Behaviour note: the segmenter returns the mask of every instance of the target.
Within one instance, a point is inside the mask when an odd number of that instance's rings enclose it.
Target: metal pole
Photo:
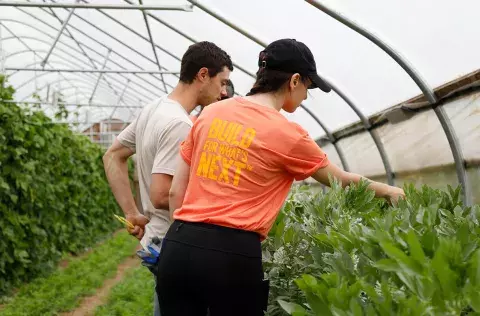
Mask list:
[[[324,131],[326,133],[327,137],[334,147],[340,159],[342,166],[345,171],[349,171],[350,169],[347,162],[346,158],[343,152],[339,146],[337,141],[335,137],[313,112],[304,105],[302,103],[300,106],[319,124]]]
[[[48,52],[41,64],[42,68],[44,68],[54,48],[61,36],[65,28],[69,22],[73,14],[75,9],[71,9],[68,16],[64,22],[63,23],[60,30],[59,30],[57,35]],[[77,4],[79,0],[76,0],[76,2]]]
[[[89,103],[91,103],[93,99],[95,93],[100,82],[102,75],[102,73],[100,73],[98,77],[97,81],[93,89],[91,96],[89,100]],[[104,70],[109,58],[111,52],[110,50],[108,51],[103,64],[102,66],[102,70]]]
[[[84,74],[79,74],[78,77],[79,78],[71,79],[69,80],[71,81],[88,82],[89,84],[97,78],[91,78],[91,77]],[[19,83],[16,87],[17,91],[19,90],[32,81],[49,74],[51,73],[45,72],[20,84]],[[140,91],[135,92],[136,96],[137,96],[141,95],[147,99],[152,99],[152,97],[144,94],[144,93]],[[47,85],[44,85],[43,87],[38,90],[39,91],[43,90]],[[154,94],[156,93],[151,92],[155,97],[159,96]],[[51,83],[55,83],[58,81],[52,81],[54,82],[49,82]],[[101,82],[100,85],[104,84],[106,83]],[[141,86],[137,83],[134,83],[138,86]],[[120,82],[117,80],[115,80],[115,82]],[[85,78],[82,76],[86,76]],[[15,74],[11,75],[12,76]],[[117,93],[116,96],[118,95]]]
[[[55,72],[84,73],[117,74],[178,74],[180,71],[169,71],[147,70],[122,70],[98,69],[79,69],[57,68],[51,69],[31,68],[7,67],[6,70],[11,71],[24,71]]]
[[[147,15],[146,15],[145,11],[142,11],[142,12],[147,30],[151,46],[152,46],[152,50],[157,64],[159,71],[162,71],[162,67],[159,60],[156,50],[154,41],[152,35]],[[166,92],[167,93],[168,93],[167,86],[166,88],[165,80],[163,74],[160,74],[163,85]],[[139,0],[139,2],[142,6],[142,0]]]
[[[17,7],[42,8],[61,8],[84,9],[97,9],[132,10],[140,10],[142,11],[149,10],[178,11],[193,12],[193,5],[185,5],[181,6],[175,5],[163,5],[159,6],[151,5],[130,5],[128,6],[124,5],[112,4],[74,3],[38,3],[7,1],[1,1],[0,6]]]
[[[342,98],[357,115],[361,121],[365,129],[365,130],[369,132],[378,150],[384,166],[386,171],[387,178],[388,184],[393,186],[395,183],[394,174],[391,167],[385,148],[377,132],[373,130],[369,120],[365,116],[361,111],[355,104],[350,97],[347,96],[336,84],[331,81],[324,78],[327,83],[335,92],[338,95]]]
[[[85,124],[85,125],[101,123],[100,121],[94,121],[88,120],[83,122],[77,121],[66,122],[64,121],[56,121],[49,123],[52,124]],[[106,121],[101,121],[104,123],[123,123],[123,121],[114,121],[110,122]],[[100,132],[101,133],[91,133],[94,135],[99,134],[97,135],[103,134],[105,134]]]
[[[60,55],[53,51],[52,55],[64,60],[80,69],[82,66],[77,64],[70,59],[65,58],[65,57]],[[34,37],[22,36],[17,38],[35,40],[46,44],[49,42]],[[150,90],[136,82],[132,81],[134,84],[157,97],[157,93]],[[28,49],[23,51],[18,51],[7,56],[6,59],[13,56],[26,52],[32,52]],[[111,83],[104,78],[107,85],[113,90],[115,90]],[[69,53],[65,51],[59,47],[55,49],[64,53],[68,55]],[[121,82],[116,77],[110,78],[115,82]],[[37,48],[36,52],[47,52],[46,50],[38,49]],[[38,77],[44,76],[49,73],[45,72],[37,76]],[[87,63],[81,60],[77,60],[85,65],[89,65]],[[125,75],[119,74],[122,78],[129,79]],[[25,65],[25,68],[36,65],[34,64]],[[112,61],[112,63],[121,67],[123,67],[116,62]],[[134,76],[139,78],[145,80],[143,77],[139,77],[138,75],[134,74]],[[137,90],[136,93],[144,95],[143,93]],[[13,72],[10,76],[17,74],[19,72]],[[71,47],[67,45],[71,49],[78,52],[76,49]],[[145,82],[151,85],[153,84],[150,81]],[[89,75],[85,74],[89,79]],[[153,86],[157,89],[159,87]],[[10,38],[14,38],[16,37],[8,37]],[[153,97],[147,97],[150,99]],[[117,95],[119,94],[115,93]]]
[[[75,83],[78,81],[79,85],[78,83],[76,87],[66,87],[61,89],[62,92],[69,90],[73,90],[78,89],[76,92],[80,92],[87,91],[91,92],[93,84],[93,83],[86,80],[83,80],[75,79],[71,81]],[[133,96],[125,95],[123,97],[123,103],[133,103]],[[74,93],[66,95],[64,95],[65,100],[69,100],[73,97],[79,98],[75,95],[75,92]],[[118,95],[117,95],[111,92],[113,91],[107,90],[104,86],[105,91],[108,95],[112,97],[117,97],[118,99]],[[27,96],[22,99],[19,101],[26,102],[29,100],[29,96]],[[80,83],[82,83],[85,82],[86,84],[85,86],[81,86]],[[45,87],[45,86],[38,90],[41,91],[46,88]],[[98,86],[101,87],[101,85]]]
[[[451,122],[442,106],[434,106],[433,109],[445,133],[452,152],[456,167],[457,176],[463,191],[463,201],[466,206],[470,206],[473,205],[472,189],[467,177],[466,168],[466,163],[461,150],[459,141]]]
[[[388,44],[376,35],[361,26],[355,22],[349,19],[316,0],[305,0],[305,1],[366,38],[380,48],[399,64],[415,82],[431,105],[435,105],[438,101],[433,89],[430,88],[426,82],[410,63]],[[470,206],[472,202],[470,183],[468,182],[464,157],[456,134],[447,115],[441,107],[432,107],[437,116],[446,136],[450,146],[456,168],[457,176],[459,182],[462,188],[463,200],[465,205]]]
[[[168,23],[162,20],[155,15],[153,15],[149,13],[146,14],[151,17],[153,19],[169,28],[180,35],[193,42],[197,44],[198,40],[196,40],[184,33]],[[248,70],[242,67],[236,63],[232,61],[233,65],[240,70],[245,73],[254,78],[256,77],[256,75]],[[126,2],[132,4],[133,2],[129,0],[123,0]]]
[[[378,36],[367,30],[355,22],[349,19],[325,5],[316,0],[304,0],[308,3],[355,31],[368,39],[382,49],[396,61],[409,75],[417,84],[429,101],[433,104],[437,102],[437,98],[434,92],[427,83],[408,61],[389,45],[379,38]]]
[[[2,25],[0,22],[0,74],[5,74],[5,54],[3,48],[3,44],[2,29]]]
[[[106,49],[110,49],[118,56],[122,58],[127,62],[141,69],[143,67],[139,65],[111,48],[80,29],[70,24],[69,27],[80,33],[88,38]],[[16,9],[28,15],[34,19],[57,31],[56,28],[27,11],[20,8]],[[160,88],[144,78],[136,74],[133,75],[138,78],[147,84],[157,89],[161,89]],[[117,39],[112,36],[101,29],[92,24],[89,24],[93,27],[107,35],[116,40],[120,43],[130,48],[129,46]],[[45,34],[45,32],[40,30],[34,26],[27,23],[13,20],[10,20],[28,26],[34,29],[36,29]],[[102,55],[98,51],[91,47],[82,43],[85,47],[97,54]],[[111,62],[116,65],[123,69],[126,67],[113,60]],[[154,62],[139,52],[137,52],[139,55],[152,62]],[[76,51],[74,48],[71,48],[68,44],[62,43],[72,49]],[[73,14],[78,18],[82,19],[79,15]],[[158,80],[159,78],[152,75],[152,77]],[[45,10],[43,9],[45,13],[52,14]],[[173,88],[171,85],[167,84],[167,86]],[[86,19],[85,22],[90,23]],[[8,19],[1,19],[5,21]],[[45,35],[50,36],[48,33]],[[135,84],[139,84],[135,82]]]
[[[102,10],[98,10],[98,12],[99,12],[106,16],[110,19],[123,27],[139,37],[145,40],[145,41],[149,41],[150,40],[127,25]],[[176,55],[155,43],[155,47],[159,49],[171,57],[177,60],[177,61],[181,61],[181,59],[176,56]],[[147,56],[141,55],[142,56],[151,61]],[[110,37],[116,39],[111,35],[109,34]],[[89,23],[88,21],[84,20],[85,22]],[[161,67],[164,68],[165,70],[165,67]]]
[[[268,44],[251,34],[245,31],[240,27],[231,22],[230,20],[220,15],[220,13],[216,12],[212,9],[206,6],[201,4],[194,0],[186,0],[198,7],[213,17],[217,19],[238,32],[250,39],[262,47],[266,47]],[[343,152],[338,145],[333,135],[319,119],[316,115],[305,106],[302,103],[301,106],[321,127],[327,135],[330,141],[334,146],[338,154],[342,164],[344,170],[348,171],[349,169],[345,156]],[[181,35],[186,36],[182,33],[180,33],[172,27],[168,25],[161,21],[159,22],[164,24]],[[256,76],[250,73],[247,73],[255,79]],[[192,41],[196,41],[192,38],[186,37],[191,40]],[[130,3],[130,1],[126,0],[125,1]]]
[[[145,58],[153,63],[155,63],[156,62],[152,60],[141,53],[137,50],[128,45],[123,41],[116,38],[110,34],[99,28],[95,25],[87,20],[76,14],[75,15],[75,16],[103,33],[115,40],[121,44],[127,47],[141,56]],[[132,30],[126,26],[122,23],[115,19],[111,17],[107,14],[100,10],[96,11],[103,13],[101,14],[107,15],[111,19],[122,25],[128,29]],[[93,40],[98,43],[96,39],[91,38],[90,36],[86,34],[82,31],[77,29],[78,28],[73,28],[75,29]],[[116,54],[127,60],[133,64],[135,64],[118,53]],[[163,82],[162,80],[163,84],[165,86],[167,85],[173,89],[174,88],[170,85],[165,83],[164,79]],[[168,94],[168,92],[167,88],[163,91]],[[104,43],[99,43],[101,45],[105,47]],[[141,35],[137,34],[139,36],[143,38]],[[166,68],[162,67],[166,70],[168,70]],[[148,41],[149,40],[144,38],[144,39]],[[83,0],[81,0],[85,2],[87,1]],[[89,47],[89,48],[93,50],[93,49]],[[162,77],[163,79],[163,75],[161,75]],[[157,79],[156,77],[154,76]]]
[[[84,56],[89,60],[91,64],[94,69],[97,69],[97,67],[93,60],[88,55],[70,31],[66,28],[65,30],[70,37],[76,44]],[[64,24],[61,19],[57,16],[52,8],[48,9],[54,17],[62,24]],[[112,86],[105,76],[102,77],[102,78],[112,90],[116,93],[116,91]],[[76,0],[77,3],[81,0]],[[73,10],[72,8],[72,14],[74,9]],[[69,16],[71,15],[70,13]]]
[[[33,53],[39,57],[37,53],[32,49],[31,49],[29,45],[27,44],[12,31],[6,26],[1,23],[0,21],[0,25],[3,25],[8,32],[13,36],[28,49],[33,52]],[[64,80],[72,86],[73,86],[67,78],[61,74]],[[37,78],[36,76],[35,79]],[[18,92],[18,89],[17,90]]]
[[[230,18],[223,17],[220,13],[216,12],[214,9],[210,8],[203,4],[202,4],[195,0],[186,0],[196,6],[208,14],[240,33],[258,44],[263,47],[265,47],[269,44],[259,39],[248,32],[245,31],[241,28],[233,23]]]
[[[124,90],[123,88],[122,92],[117,101],[117,105],[120,105],[121,102],[124,94],[126,90],[127,89],[130,82],[129,80],[128,80],[125,85]],[[115,107],[109,117],[109,120],[111,120],[118,107],[119,106]],[[111,128],[111,125],[110,126]]]
[[[74,107],[88,107],[109,108],[113,108],[118,107],[118,104],[98,104],[94,103],[90,104],[84,103],[68,103],[60,102],[57,104],[60,104],[67,107],[67,106]],[[12,104],[22,103],[40,105],[53,105],[53,103],[37,101],[31,101],[9,100],[1,100],[0,98],[0,102],[5,103],[14,103]],[[140,109],[144,107],[140,105],[124,105],[121,107],[130,108],[138,108]]]

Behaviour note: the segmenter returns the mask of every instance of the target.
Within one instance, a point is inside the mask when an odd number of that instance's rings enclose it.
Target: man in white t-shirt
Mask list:
[[[179,155],[179,146],[188,134],[192,124],[188,114],[198,105],[206,106],[219,100],[227,94],[227,85],[230,73],[233,69],[232,62],[228,54],[211,42],[200,42],[190,46],[182,58],[179,82],[172,92],[152,102],[144,108],[136,119],[118,135],[112,146],[108,149],[103,158],[105,171],[113,193],[125,216],[136,228],[127,230],[139,240],[145,250],[155,236],[162,239],[170,226],[169,209],[169,191]],[[139,180],[142,210],[138,210],[131,191],[128,175],[127,159],[136,153],[136,166]],[[157,301],[155,300],[155,315],[159,315]]]

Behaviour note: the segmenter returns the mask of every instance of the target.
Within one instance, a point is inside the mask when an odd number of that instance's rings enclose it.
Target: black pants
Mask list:
[[[264,315],[267,306],[268,296],[268,282],[263,280],[263,274],[261,256],[261,245],[259,235],[255,233],[202,223],[191,223],[176,220],[171,226],[163,242],[159,262],[157,278],[157,290],[162,316],[206,316],[208,308],[210,316],[233,316],[237,315],[248,316]]]

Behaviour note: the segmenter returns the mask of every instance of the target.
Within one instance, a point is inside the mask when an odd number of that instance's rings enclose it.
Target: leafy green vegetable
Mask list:
[[[121,226],[112,216],[120,212],[105,176],[102,161],[103,150],[97,145],[92,143],[87,137],[76,134],[65,125],[53,123],[43,112],[21,107],[13,103],[6,103],[1,100],[13,100],[14,89],[6,84],[6,77],[0,76],[0,267],[0,297],[19,284],[50,272],[64,253],[75,253],[82,252],[108,233]]]
[[[325,193],[313,194],[308,187],[300,187],[293,190],[263,247],[265,274],[270,280],[271,288],[268,315],[459,315],[479,313],[480,273],[479,221],[480,206],[466,207],[461,202],[459,189],[448,188],[447,192],[433,189],[425,186],[418,190],[411,185],[405,187],[407,198],[394,207],[389,206],[382,200],[374,198],[365,181],[342,189],[338,182],[332,181],[332,187]]]

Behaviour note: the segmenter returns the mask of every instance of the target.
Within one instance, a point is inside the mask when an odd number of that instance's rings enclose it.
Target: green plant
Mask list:
[[[12,315],[56,315],[57,313],[71,310],[78,306],[83,296],[94,295],[96,289],[101,287],[104,281],[115,276],[118,264],[127,258],[133,255],[135,249],[138,245],[138,240],[131,236],[124,229],[120,232],[100,245],[94,248],[92,252],[81,258],[69,258],[68,265],[65,269],[59,269],[47,277],[43,278],[38,278],[32,282],[22,287],[14,298],[0,312],[0,314],[5,316]]]
[[[6,84],[5,77],[0,76],[0,274],[0,296],[6,293],[14,286],[51,271],[64,252],[75,253],[82,252],[102,237],[120,226],[113,217],[113,213],[119,213],[119,209],[108,185],[104,172],[102,158],[103,150],[84,136],[76,134],[62,124],[56,124],[41,111],[33,111],[1,100],[13,100],[14,89]]]
[[[151,273],[147,268],[141,266],[128,272],[124,279],[111,290],[107,303],[97,308],[95,312],[95,316],[124,316],[147,315],[153,314],[153,310],[154,280]]]
[[[269,253],[266,265],[273,286],[269,315],[281,315],[286,313],[294,315],[441,315],[480,314],[480,271],[479,226],[480,206],[464,207],[460,200],[460,190],[450,189],[446,192],[425,187],[418,191],[411,185],[405,187],[407,198],[396,207],[389,207],[381,200],[375,198],[365,182],[342,189],[337,182],[332,182],[332,189],[325,193],[313,195],[304,190],[295,190],[286,204],[272,233],[272,240],[264,244],[264,252]],[[283,271],[279,276],[275,270]],[[298,243],[305,245],[299,249]]]

